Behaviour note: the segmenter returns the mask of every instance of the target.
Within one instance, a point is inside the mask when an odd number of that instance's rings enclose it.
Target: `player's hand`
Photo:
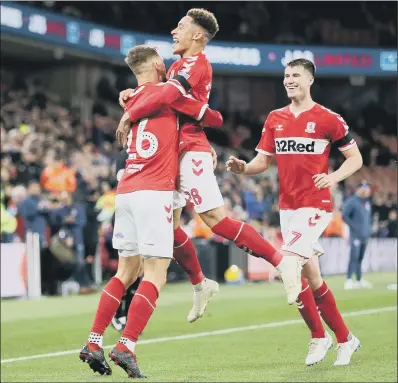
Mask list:
[[[217,165],[217,154],[213,147],[211,147],[211,151],[213,164],[213,169],[216,169]]]
[[[245,172],[247,164],[246,162],[237,158],[231,155],[226,163],[227,171],[230,171],[236,174],[241,174]]]
[[[134,90],[130,88],[125,90],[124,90],[119,93],[119,102],[120,106],[124,109],[126,104],[126,101],[133,95],[134,91]]]
[[[313,178],[315,185],[318,189],[329,188],[335,184],[337,182],[334,177],[333,174],[328,174],[323,173],[315,175],[311,178]]]
[[[125,113],[120,121],[119,125],[116,131],[116,139],[120,146],[124,147],[123,148],[127,146],[128,136],[128,135],[130,131],[130,122],[128,118],[128,114],[126,113]]]

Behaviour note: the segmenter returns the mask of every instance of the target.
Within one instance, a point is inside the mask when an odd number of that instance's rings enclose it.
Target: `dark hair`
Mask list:
[[[206,36],[209,41],[214,37],[219,30],[219,26],[216,18],[214,14],[207,10],[200,8],[194,8],[187,11],[187,16],[191,17],[196,25],[198,25],[203,28],[207,32]]]
[[[59,161],[66,162],[66,157],[64,153],[57,151],[54,156],[54,161]]]
[[[132,71],[136,74],[140,74],[140,66],[145,63],[151,58],[159,55],[156,48],[144,45],[138,45],[128,51],[125,61]]]
[[[315,73],[316,71],[314,63],[307,59],[302,58],[298,58],[291,61],[287,64],[287,66],[292,67],[302,66],[305,69],[310,72],[312,76],[315,76]]]

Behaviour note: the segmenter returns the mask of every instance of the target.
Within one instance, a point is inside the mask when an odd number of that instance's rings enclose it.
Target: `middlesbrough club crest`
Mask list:
[[[316,123],[314,122],[308,122],[305,130],[306,133],[315,133],[315,131]]]

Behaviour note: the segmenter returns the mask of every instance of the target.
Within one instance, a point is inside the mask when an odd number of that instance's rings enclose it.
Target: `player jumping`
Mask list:
[[[141,281],[140,275],[135,282],[131,286],[127,288],[125,293],[121,300],[120,305],[112,319],[111,324],[116,330],[120,332],[124,330],[126,324],[128,311],[132,300],[139,285]],[[126,166],[126,162],[128,158],[128,153],[124,148],[120,153],[117,159],[116,164],[116,178],[118,182],[119,182],[123,175]]]
[[[93,371],[105,375],[111,375],[110,367],[105,359],[102,345],[104,332],[114,316],[126,289],[136,280],[143,259],[144,276],[132,300],[128,313],[126,326],[119,341],[110,353],[110,358],[127,372],[129,377],[138,378],[145,377],[139,369],[134,351],[137,340],[148,322],[156,306],[156,302],[160,291],[166,281],[167,269],[173,254],[173,219],[172,206],[178,168],[178,121],[175,113],[183,113],[194,117],[205,125],[222,126],[222,116],[217,112],[211,111],[205,103],[188,98],[177,99],[185,93],[186,80],[179,75],[165,83],[159,83],[166,76],[166,70],[162,59],[154,48],[143,46],[138,46],[129,51],[126,62],[137,77],[138,87],[129,101],[116,133],[119,144],[127,145],[128,157],[123,175],[118,184],[115,202],[115,223],[113,235],[113,247],[119,251],[119,260],[117,273],[103,289],[89,339],[80,352],[80,359],[88,364]],[[147,105],[150,101],[159,106],[159,110],[148,118],[138,121],[134,111]],[[129,131],[128,136],[121,132]],[[131,128],[130,121],[135,122]]]
[[[181,211],[188,199],[193,203],[195,210],[214,233],[234,242],[238,246],[254,256],[265,259],[278,269],[285,286],[289,304],[294,303],[301,290],[301,257],[289,251],[279,252],[252,227],[246,223],[227,217],[223,199],[213,169],[211,147],[201,126],[191,118],[181,115],[180,120],[181,125],[179,141],[179,170],[180,192],[175,194],[173,207],[174,211],[174,258],[186,272],[194,288],[193,307],[188,315],[188,321],[193,322],[202,316],[209,300],[218,290],[218,283],[204,278],[193,243],[180,226]],[[168,77],[181,76],[185,78],[190,88],[190,94],[199,101],[208,102],[212,79],[212,67],[204,52],[206,46],[219,30],[218,22],[212,13],[203,9],[191,9],[180,21],[175,29],[171,32],[173,39],[173,53],[182,56],[169,68]],[[123,106],[132,91],[128,89],[120,93],[119,103]]]
[[[315,68],[312,62],[305,59],[298,59],[290,62],[285,69],[284,85],[292,104],[283,108],[272,111],[265,122],[260,142],[257,147],[258,154],[249,164],[232,156],[227,162],[227,169],[237,174],[253,175],[261,173],[268,169],[273,157],[276,156],[280,185],[280,217],[283,242],[282,249],[300,255],[308,260],[303,267],[302,290],[297,300],[299,311],[311,332],[312,338],[305,363],[309,366],[317,363],[324,359],[327,352],[333,345],[332,338],[323,326],[318,311],[325,322],[335,334],[338,343],[336,365],[349,365],[352,354],[360,348],[360,342],[347,328],[337,307],[334,296],[322,278],[318,258],[324,252],[317,241],[332,218],[332,200],[329,188],[353,174],[362,166],[362,156],[343,118],[339,115],[313,101],[310,94],[310,88],[314,81]],[[331,144],[336,145],[344,155],[346,159],[339,169],[328,175],[328,160]]]

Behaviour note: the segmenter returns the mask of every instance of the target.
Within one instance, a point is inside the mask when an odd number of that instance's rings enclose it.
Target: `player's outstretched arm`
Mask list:
[[[255,175],[263,172],[267,170],[272,160],[272,156],[266,155],[259,152],[256,157],[248,164],[244,161],[240,160],[233,156],[229,157],[229,159],[226,163],[227,171],[230,171],[236,174]]]
[[[138,94],[136,91],[138,97],[134,97],[127,102],[126,109],[132,122],[135,122],[148,117],[158,112],[163,106],[169,106],[182,95],[186,95],[190,87],[189,83],[181,76],[177,76],[164,83],[157,84],[160,88],[160,90],[155,92],[142,92]]]
[[[362,156],[356,144],[348,149],[342,152],[346,159],[340,167],[336,171],[329,174],[324,173],[315,175],[313,177],[316,186],[318,189],[331,187],[334,184],[339,182],[347,178],[361,168],[363,163]]]
[[[175,101],[171,104],[172,109],[179,113],[189,116],[200,122],[203,127],[209,127],[214,128],[221,127],[223,123],[223,119],[221,113],[217,111],[210,109],[207,103],[202,102],[197,100],[192,97],[188,96],[181,96]]]

